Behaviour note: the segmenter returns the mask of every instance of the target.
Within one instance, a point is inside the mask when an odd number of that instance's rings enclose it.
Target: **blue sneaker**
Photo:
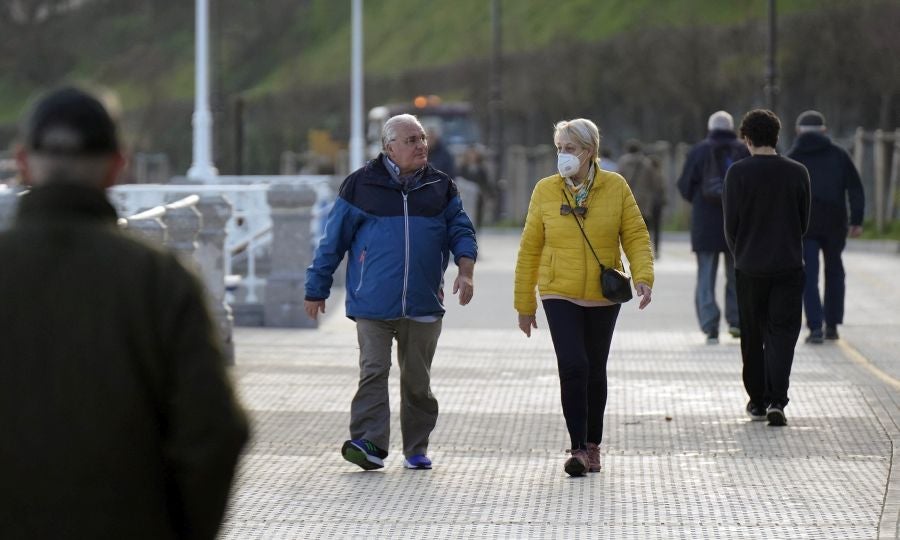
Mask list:
[[[426,470],[432,468],[432,462],[426,455],[422,454],[411,456],[404,459],[403,466],[408,469],[421,469]]]
[[[356,440],[348,440],[343,444],[341,452],[344,459],[359,466],[365,470],[372,470],[384,467],[383,459],[389,454],[386,451],[381,449],[371,442],[365,439],[358,439]]]

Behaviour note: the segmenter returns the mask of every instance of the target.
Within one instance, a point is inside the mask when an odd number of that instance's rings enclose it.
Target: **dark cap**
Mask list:
[[[67,87],[53,91],[41,97],[31,110],[24,126],[25,146],[34,153],[79,156],[114,154],[119,151],[119,147],[115,123],[101,102],[90,94],[73,87]]]
[[[825,127],[825,119],[821,112],[813,110],[809,110],[802,113],[797,117],[796,126],[801,127]]]

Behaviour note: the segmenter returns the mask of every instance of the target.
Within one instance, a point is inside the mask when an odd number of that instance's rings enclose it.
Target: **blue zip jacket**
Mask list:
[[[393,180],[380,155],[345,179],[327,220],[323,237],[306,272],[306,299],[314,301],[329,298],[332,276],[345,254],[349,252],[346,277],[346,313],[348,317],[384,320],[400,318],[443,315],[443,278],[452,251],[456,263],[462,256],[476,260],[477,248],[474,228],[462,206],[457,187],[448,176],[429,165],[413,184],[404,188]]]

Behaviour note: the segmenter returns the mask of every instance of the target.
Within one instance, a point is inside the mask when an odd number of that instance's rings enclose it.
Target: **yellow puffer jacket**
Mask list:
[[[599,277],[600,269],[571,214],[564,216],[560,214],[560,205],[566,201],[564,179],[557,174],[538,181],[532,194],[520,245],[515,274],[514,307],[519,314],[530,315],[536,313],[537,303],[535,293],[535,285],[540,295],[558,295],[575,299],[605,301],[601,291]],[[602,170],[595,164],[596,171],[593,185],[586,201],[587,211],[583,224],[585,232],[601,262],[606,266],[623,269],[620,244],[628,260],[633,283],[645,283],[652,288],[654,279],[653,262],[648,231],[628,184],[620,174]],[[574,205],[574,197],[568,192],[568,205]]]

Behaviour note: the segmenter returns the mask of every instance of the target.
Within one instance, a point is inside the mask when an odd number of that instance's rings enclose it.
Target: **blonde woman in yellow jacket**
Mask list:
[[[563,412],[571,441],[571,455],[564,464],[565,472],[574,477],[601,470],[600,448],[607,395],[606,367],[612,337],[620,305],[605,299],[601,291],[599,266],[579,227],[579,221],[598,259],[606,266],[624,269],[620,250],[625,251],[641,310],[650,303],[654,276],[649,234],[629,187],[621,175],[599,169],[599,129],[589,119],[576,119],[555,124],[554,140],[558,153],[558,174],[540,180],[533,191],[519,249],[515,275],[515,303],[519,327],[529,338],[536,325],[536,288],[546,314],[558,364]]]

